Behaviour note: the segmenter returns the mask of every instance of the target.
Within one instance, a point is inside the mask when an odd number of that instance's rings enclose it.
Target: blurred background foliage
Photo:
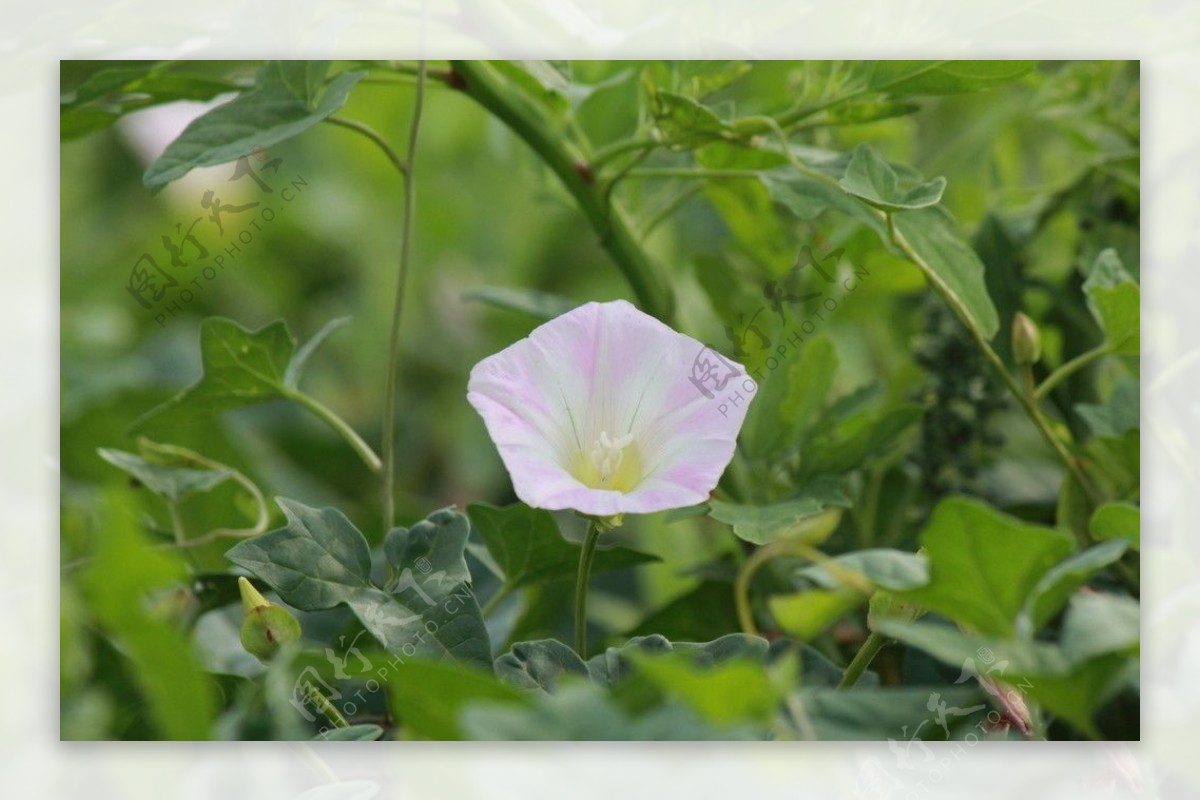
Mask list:
[[[796,153],[849,153],[865,142],[897,166],[902,178],[945,176],[943,203],[982,261],[1002,326],[994,345],[1010,365],[1009,324],[1018,309],[1037,321],[1044,355],[1036,380],[1103,341],[1082,287],[1104,250],[1136,279],[1139,271],[1138,66],[1128,62],[1046,62],[963,93],[927,86],[892,94],[867,91],[873,64],[834,62],[583,62],[506,66],[566,105],[563,125],[586,136],[600,176],[622,175],[611,191],[676,295],[675,327],[734,356],[730,332],[757,313],[772,344],[797,324],[796,309],[772,310],[771,287],[810,288],[811,271],[789,286],[802,247],[821,254],[841,248],[841,274],[862,273],[858,286],[818,327],[827,344],[792,352],[780,376],[801,360],[814,383],[805,420],[783,419],[764,402],[775,379],[763,383],[741,444],[746,461],[721,486],[735,500],[765,503],[790,499],[804,480],[834,473],[850,507],[822,548],[833,555],[871,546],[913,550],[934,506],[946,495],[965,492],[1032,522],[1063,526],[1073,501],[1063,469],[913,265],[853,215],[782,191],[767,180],[708,177],[687,171],[755,166],[743,152],[695,132],[734,121],[806,111],[787,130]],[[303,385],[375,446],[380,441],[389,328],[401,232],[401,178],[371,141],[327,123],[268,148],[270,196],[246,180],[230,183],[233,164],[198,169],[152,193],[141,176],[206,101],[250,85],[261,63],[209,62],[162,64],[148,77],[142,64],[64,62],[61,174],[62,737],[306,737],[302,719],[266,691],[274,678],[238,648],[226,541],[184,551],[144,545],[169,543],[173,515],[166,503],[100,457],[99,448],[137,451],[130,424],[200,376],[199,322],[215,314],[254,330],[281,318],[301,342],[335,318],[350,317],[311,358]],[[493,444],[464,396],[470,367],[533,330],[541,317],[479,296],[509,290],[527,307],[632,297],[629,285],[562,184],[513,133],[446,81],[430,80],[419,141],[413,257],[403,324],[398,413],[397,518],[406,525],[443,506],[516,501]],[[704,642],[739,629],[730,583],[748,548],[711,516],[666,514],[633,518],[613,536],[659,560],[595,576],[592,603],[598,645],[648,633]],[[295,403],[275,402],[171,427],[168,440],[240,472],[265,493],[341,508],[375,547],[383,542],[379,481],[331,430]],[[209,212],[200,203],[209,189],[229,205],[262,202],[277,210],[216,276],[173,313],[143,309],[126,288],[131,270],[146,251],[172,272],[161,243]],[[1106,497],[1137,502],[1136,391],[1132,425],[1115,419],[1114,392],[1138,375],[1136,357],[1100,360],[1048,395],[1054,427],[1077,441],[1099,440],[1117,455],[1106,460]],[[400,148],[412,108],[412,70],[338,62],[331,71],[367,70],[337,116],[363,122]],[[488,618],[494,646],[548,636],[570,641],[570,575],[526,589]],[[257,507],[242,483],[227,481],[177,503],[178,523],[189,533],[253,526]],[[811,645],[842,665],[865,636],[865,607],[857,600],[805,629]],[[944,670],[918,651],[880,664],[885,683],[910,683]],[[308,641],[331,642],[356,630],[348,615],[301,615]],[[759,620],[771,623],[764,599],[792,581],[790,569],[758,573]],[[230,246],[254,213],[226,215],[224,240],[210,230],[201,239],[213,254]],[[471,566],[481,600],[496,590],[474,533]],[[844,464],[848,438],[890,414],[890,422]],[[655,132],[676,146],[621,150]],[[1080,405],[1112,423],[1103,437]],[[580,537],[580,522],[560,515],[565,535]],[[1106,735],[1130,736],[1128,723],[1108,723]],[[748,353],[753,368],[770,354]],[[283,517],[270,503],[271,528]]]

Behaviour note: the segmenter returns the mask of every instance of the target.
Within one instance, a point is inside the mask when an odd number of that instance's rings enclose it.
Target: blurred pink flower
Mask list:
[[[469,380],[467,398],[482,417],[508,471],[518,497],[532,507],[573,510],[594,516],[646,513],[688,506],[706,501],[730,461],[755,385],[743,368],[622,301],[585,304],[538,327],[528,337],[475,365]]]

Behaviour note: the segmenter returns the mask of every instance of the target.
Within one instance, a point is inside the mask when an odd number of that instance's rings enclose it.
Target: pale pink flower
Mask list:
[[[510,475],[517,496],[531,507],[572,510],[595,516],[648,513],[706,502],[733,455],[736,439],[756,387],[740,365],[720,357],[698,341],[677,332],[624,301],[585,304],[538,327],[528,337],[476,364],[469,379],[467,399],[480,413]]]

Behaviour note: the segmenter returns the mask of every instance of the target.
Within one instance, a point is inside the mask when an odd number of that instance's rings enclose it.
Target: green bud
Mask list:
[[[1041,348],[1040,333],[1034,321],[1022,312],[1018,311],[1013,318],[1012,331],[1012,349],[1015,361],[1018,366],[1033,365],[1041,359]]]
[[[288,610],[267,601],[245,577],[239,577],[238,582],[245,614],[240,633],[241,642],[245,650],[265,662],[270,660],[284,644],[298,640],[302,634],[299,622]]]

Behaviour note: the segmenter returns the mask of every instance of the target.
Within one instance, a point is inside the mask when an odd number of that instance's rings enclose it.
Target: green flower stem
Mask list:
[[[385,155],[402,176],[407,176],[407,165],[391,147],[382,135],[369,126],[359,121],[330,115],[325,121],[329,123],[355,132],[373,142]]]
[[[333,724],[335,728],[348,728],[349,724],[341,713],[322,691],[316,687],[310,685],[307,690],[309,696],[318,710]]]
[[[414,172],[417,140],[424,101],[426,61],[419,61],[417,69],[417,79],[414,103],[408,136],[404,175],[404,200],[399,263],[390,334],[383,423],[383,524],[386,531],[395,524],[395,432],[396,400],[402,312],[411,257],[412,226],[415,201],[415,177]]]
[[[575,601],[575,649],[581,658],[586,659],[587,596],[589,578],[597,544],[601,533],[600,527],[596,521],[590,519],[582,546],[577,579]]]
[[[285,397],[298,403],[311,411],[341,435],[373,472],[379,472],[381,468],[381,460],[366,442],[344,421],[331,410],[307,394],[297,390],[288,390],[283,393]]]
[[[1068,377],[1088,365],[1110,353],[1109,345],[1105,343],[1074,358],[1061,366],[1047,377],[1036,389],[1035,396],[1036,400],[1042,400],[1056,387]]]
[[[507,126],[531,147],[555,174],[574,198],[610,255],[629,283],[643,310],[668,324],[672,324],[674,313],[674,296],[665,278],[635,237],[625,212],[617,202],[608,202],[605,186],[597,178],[593,168],[577,149],[568,144],[557,126],[547,119],[544,113],[484,61],[453,61],[454,77],[451,82]]]
[[[853,687],[881,649],[886,644],[886,638],[877,632],[871,632],[847,667],[837,689],[849,689]]]

